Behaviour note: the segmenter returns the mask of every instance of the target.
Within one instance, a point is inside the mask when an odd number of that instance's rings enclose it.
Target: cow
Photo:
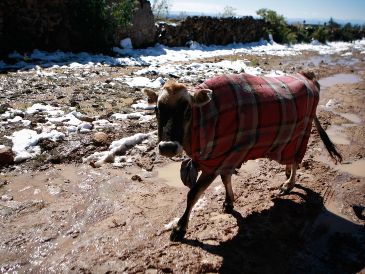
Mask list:
[[[342,161],[342,157],[322,127],[316,115],[316,110],[319,99],[320,86],[313,72],[303,72],[275,77],[257,76],[244,73],[215,76],[196,86],[193,91],[188,91],[186,85],[171,80],[167,81],[158,95],[152,90],[144,90],[150,102],[155,103],[155,108],[158,125],[158,150],[161,155],[171,157],[178,155],[184,151],[191,158],[192,166],[201,171],[199,178],[192,184],[187,196],[187,208],[172,231],[170,240],[179,241],[184,238],[192,208],[202,194],[218,175],[220,175],[226,192],[223,210],[227,213],[232,213],[234,198],[231,181],[231,177],[241,165],[248,160],[260,158],[268,158],[286,166],[285,171],[287,179],[280,189],[280,195],[286,195],[294,188],[296,171],[304,156],[311,131],[313,121],[324,144],[331,157],[336,161]]]

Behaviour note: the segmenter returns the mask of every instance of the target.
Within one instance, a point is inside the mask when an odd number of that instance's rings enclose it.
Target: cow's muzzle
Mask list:
[[[182,147],[178,142],[170,141],[161,141],[158,146],[160,154],[167,157],[171,157],[176,156],[176,155],[181,153],[182,151]]]

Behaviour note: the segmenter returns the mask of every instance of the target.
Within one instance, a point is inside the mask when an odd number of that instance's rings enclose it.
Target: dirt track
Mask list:
[[[331,61],[309,62],[322,58],[308,53],[301,56],[285,57],[255,57],[255,62],[262,64],[263,69],[277,69],[289,72],[311,67],[321,78],[340,73],[344,73],[322,87],[318,116],[343,155],[344,164],[334,165],[314,129],[304,160],[298,173],[297,184],[291,194],[280,198],[276,197],[277,189],[285,180],[284,169],[276,163],[265,160],[250,161],[233,179],[235,198],[235,212],[231,215],[221,213],[225,190],[219,179],[215,181],[195,207],[185,240],[181,243],[169,242],[170,225],[184,212],[187,189],[179,181],[177,164],[158,155],[154,149],[147,150],[133,163],[121,168],[108,164],[96,169],[81,163],[81,158],[104,148],[92,145],[92,134],[86,134],[80,139],[48,149],[50,158],[41,157],[13,166],[3,168],[0,179],[0,272],[40,273],[141,273],[213,273],[352,273],[365,272],[365,162],[365,68],[364,55],[354,54],[355,63],[340,62],[345,57],[331,56]],[[90,115],[96,114],[108,116],[108,111],[127,108],[133,101],[142,97],[141,91],[123,88],[111,94],[92,94],[83,82],[50,83],[46,80],[32,81],[32,72],[13,72],[0,76],[0,80],[9,82],[9,87],[20,79],[25,83],[33,85],[30,91],[18,90],[18,94],[6,96],[7,101],[13,108],[23,106],[25,97],[29,101],[55,102],[60,105],[76,101],[82,111]],[[149,132],[157,128],[155,122],[141,125],[133,122],[124,125],[120,132],[108,131],[110,141],[139,132]],[[109,68],[109,76],[105,78],[99,70],[91,85],[128,73],[134,69]],[[0,136],[9,135],[14,128],[3,128]],[[359,77],[358,81],[346,81],[354,75]],[[1,137],[2,144],[9,144],[9,140]],[[76,148],[66,154],[72,143]],[[169,178],[176,172],[175,180]],[[166,170],[160,168],[170,164]]]

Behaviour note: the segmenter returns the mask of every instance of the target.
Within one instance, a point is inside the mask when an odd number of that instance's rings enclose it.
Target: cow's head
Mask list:
[[[145,89],[144,92],[148,97],[150,103],[156,103],[156,114],[158,125],[158,136],[159,142],[158,146],[160,154],[169,157],[174,156],[182,152],[183,148],[187,154],[190,154],[190,141],[192,110],[192,106],[201,106],[207,103],[211,100],[211,95],[212,91],[208,89],[204,89],[198,90],[192,93],[188,92],[187,87],[183,84],[173,81],[167,81],[162,90],[158,96],[155,92]]]

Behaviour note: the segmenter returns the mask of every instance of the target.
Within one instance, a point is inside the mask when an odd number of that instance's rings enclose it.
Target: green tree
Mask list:
[[[325,26],[320,26],[313,32],[312,37],[313,38],[317,40],[322,43],[326,43],[326,42],[329,38],[329,33]]]
[[[74,26],[75,33],[74,34],[73,40],[84,48],[94,50],[99,50],[101,49],[108,50],[114,41],[114,36],[118,28],[125,28],[129,27],[132,21],[133,14],[137,6],[138,2],[137,0],[74,0],[68,2],[70,14],[71,25]],[[76,35],[82,33],[82,40]]]
[[[282,15],[278,15],[275,11],[267,9],[261,9],[256,12],[257,14],[258,15],[262,17],[267,24],[266,30],[267,34],[272,34],[274,41],[278,42],[279,43],[293,43],[297,41],[297,38],[295,33],[291,31],[285,19]]]

